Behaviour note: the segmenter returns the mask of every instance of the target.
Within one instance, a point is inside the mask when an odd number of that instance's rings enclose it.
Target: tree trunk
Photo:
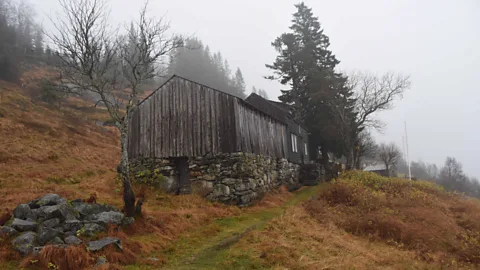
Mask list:
[[[361,166],[361,158],[357,155],[355,162],[355,168],[356,170],[360,170],[362,169]]]
[[[329,181],[334,178],[338,177],[338,170],[332,166],[331,165],[329,161],[329,158],[328,153],[323,146],[321,149],[322,159],[321,157],[321,162],[325,170],[326,174],[326,181]]]
[[[386,162],[385,166],[386,164],[386,176],[389,177],[390,177],[390,173],[389,166]]]
[[[353,170],[354,168],[354,156],[353,149],[350,147],[349,146],[346,155],[346,170]]]
[[[130,165],[128,155],[128,151],[127,147],[128,145],[127,128],[120,128],[121,138],[121,155],[120,168],[119,172],[123,183],[124,213],[129,217],[134,217],[136,212],[135,203],[135,196],[130,179]]]

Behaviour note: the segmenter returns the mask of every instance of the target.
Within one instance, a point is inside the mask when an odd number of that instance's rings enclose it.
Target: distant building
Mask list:
[[[396,176],[396,173],[394,168],[392,168],[391,167],[390,172],[388,172],[385,165],[383,164],[372,164],[374,165],[369,165],[364,168],[363,171],[375,173],[385,177]]]

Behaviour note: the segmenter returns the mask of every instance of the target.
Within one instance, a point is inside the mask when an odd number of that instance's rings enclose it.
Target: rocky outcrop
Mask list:
[[[247,153],[227,153],[214,156],[193,158],[189,159],[189,166],[192,192],[199,194],[213,201],[219,201],[229,204],[248,205],[262,196],[267,192],[283,184],[289,187],[295,187],[299,185],[299,172],[300,166],[289,162],[285,159],[280,159]],[[168,192],[178,192],[178,173],[173,160],[161,159],[150,159],[146,158],[133,161],[132,169],[135,174],[136,181],[161,187]]]
[[[6,226],[0,227],[0,236],[4,237],[13,238],[11,242],[14,249],[24,256],[35,252],[39,253],[45,245],[55,245],[59,247],[66,247],[69,245],[79,245],[83,243],[80,237],[91,237],[101,232],[106,232],[108,224],[124,225],[133,223],[134,219],[125,217],[118,209],[108,205],[90,204],[86,203],[79,199],[70,202],[66,199],[56,194],[49,194],[25,204],[21,204],[16,207],[13,213],[13,219],[6,224]],[[120,240],[116,239],[105,238],[101,240],[88,242],[87,246],[92,246],[92,251],[99,250],[101,245],[105,246],[114,244],[121,248]]]

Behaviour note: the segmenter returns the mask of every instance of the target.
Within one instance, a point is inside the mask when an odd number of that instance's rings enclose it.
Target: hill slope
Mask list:
[[[267,196],[254,207],[242,208],[212,203],[194,195],[174,196],[150,188],[135,186],[136,191],[145,191],[144,219],[138,219],[133,226],[120,231],[110,230],[107,235],[120,237],[124,245],[125,254],[111,251],[101,254],[86,253],[83,247],[71,255],[54,253],[43,254],[44,260],[33,264],[28,259],[23,261],[11,250],[8,241],[0,241],[0,269],[18,269],[19,265],[26,268],[41,269],[47,266],[41,262],[55,262],[58,266],[69,257],[83,255],[92,267],[99,256],[105,255],[110,263],[104,269],[253,269],[403,269],[480,268],[480,207],[478,202],[445,192],[436,186],[425,182],[409,182],[402,179],[387,179],[369,173],[345,173],[339,180],[316,187],[302,189],[293,194],[281,189]],[[81,100],[69,99],[59,109],[37,101],[29,96],[38,86],[38,79],[48,75],[39,69],[26,74],[28,81],[23,82],[24,87],[0,81],[0,206],[12,210],[17,204],[26,202],[47,193],[57,193],[71,199],[87,197],[96,191],[99,202],[122,206],[121,185],[116,178],[116,167],[119,158],[118,133],[114,130],[95,125],[95,121],[109,119],[102,109],[90,107]]]

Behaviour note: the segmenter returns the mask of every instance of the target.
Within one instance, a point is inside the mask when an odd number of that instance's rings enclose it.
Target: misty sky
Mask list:
[[[318,17],[331,42],[331,48],[341,62],[340,69],[344,71],[361,70],[379,73],[393,71],[411,75],[413,86],[396,105],[394,110],[378,115],[387,125],[382,134],[377,135],[378,141],[395,141],[401,148],[405,120],[408,125],[411,160],[421,160],[442,165],[447,156],[453,156],[463,163],[465,172],[471,176],[480,177],[479,157],[480,153],[480,93],[479,89],[480,69],[480,1],[475,0],[443,1],[436,0],[370,1],[346,0],[329,1],[311,0],[306,2]],[[263,65],[273,62],[276,55],[270,44],[276,37],[288,29],[296,1],[286,0],[246,0],[238,1],[222,0],[182,1],[150,0],[151,14],[166,15],[174,31],[197,36],[214,51],[220,50],[232,68],[240,67],[250,90],[252,85],[265,89],[271,98],[277,98],[281,85],[262,78],[270,73]],[[121,0],[112,0],[112,22],[119,23],[134,18],[143,1]],[[58,8],[57,0],[32,0],[40,19]],[[43,23],[48,28],[46,19]]]

